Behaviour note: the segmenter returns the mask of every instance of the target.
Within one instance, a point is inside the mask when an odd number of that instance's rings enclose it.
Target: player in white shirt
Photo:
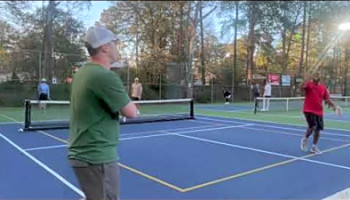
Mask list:
[[[265,84],[263,97],[268,98],[272,97],[271,96],[271,85],[269,80],[266,80],[266,84]],[[263,99],[263,107],[262,111],[268,111],[269,109],[269,103],[270,103],[269,99]]]

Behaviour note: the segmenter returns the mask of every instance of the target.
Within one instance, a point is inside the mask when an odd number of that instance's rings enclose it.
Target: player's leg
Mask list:
[[[266,109],[266,97],[264,96],[262,110],[260,111],[265,111]]]
[[[313,143],[312,147],[310,151],[313,153],[321,154],[320,153],[322,152],[317,148],[319,147],[317,147],[320,136],[320,131],[323,130],[323,117],[321,116],[316,116],[315,114],[315,119],[316,125],[313,137]]]
[[[268,111],[269,110],[270,100],[269,98],[271,97],[269,95],[266,100],[266,111]]]
[[[306,130],[304,137],[301,140],[301,142],[300,147],[302,151],[307,151],[307,141],[310,136],[313,132],[315,125],[313,117],[314,116],[310,113],[304,113],[305,119],[308,125],[307,129]]]

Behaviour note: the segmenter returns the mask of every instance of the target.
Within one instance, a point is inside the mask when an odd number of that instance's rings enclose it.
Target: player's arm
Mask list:
[[[308,84],[310,80],[311,82],[311,75],[308,73],[307,72],[304,76],[304,80],[300,86],[300,90],[302,91],[306,89],[307,88],[307,84]]]
[[[50,87],[48,85],[48,93],[47,91],[48,96],[48,100],[52,99],[50,97]]]
[[[327,107],[332,107],[334,111],[336,109],[337,105],[332,101],[328,92],[328,90],[326,90],[324,97],[324,99],[325,103],[329,106]]]
[[[131,100],[128,104],[121,109],[121,114],[126,117],[129,118],[133,118],[137,117],[137,108],[133,102]]]
[[[92,87],[97,96],[104,101],[109,108],[112,113],[116,113],[120,112],[124,116],[128,118],[133,118],[137,117],[137,109],[134,103],[130,99],[126,91],[125,90],[121,80],[119,76],[113,73],[104,74],[97,77],[98,80],[96,82],[95,87]]]
[[[140,84],[140,94],[139,98],[141,101],[142,91],[143,91],[142,84]]]

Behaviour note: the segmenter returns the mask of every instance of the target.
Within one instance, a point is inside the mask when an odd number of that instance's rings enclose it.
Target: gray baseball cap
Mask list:
[[[95,27],[90,27],[87,32],[85,38],[85,42],[89,43],[92,47],[93,48],[97,48],[112,41],[116,41],[117,39],[116,35],[115,35],[109,30],[102,26],[93,26]]]

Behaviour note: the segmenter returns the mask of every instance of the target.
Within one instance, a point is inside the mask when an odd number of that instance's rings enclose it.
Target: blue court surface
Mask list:
[[[318,147],[324,152],[318,155],[302,152],[299,147],[301,138],[305,131],[303,127],[224,118],[201,116],[197,115],[195,120],[187,120],[129,125],[122,125],[121,130],[119,150],[121,173],[121,199],[322,199],[350,187],[350,133],[346,130],[338,130],[327,129],[323,131]],[[2,160],[0,167],[0,199],[80,199],[83,195],[71,168],[68,164],[66,141],[68,137],[68,130],[57,130],[20,133],[16,131],[23,126],[17,123],[2,123],[0,127],[0,153]]]

